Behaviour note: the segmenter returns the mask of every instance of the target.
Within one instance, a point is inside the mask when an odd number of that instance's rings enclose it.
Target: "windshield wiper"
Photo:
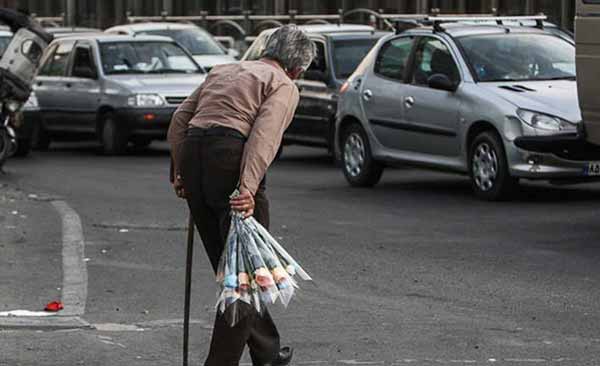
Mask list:
[[[535,79],[538,80],[570,80],[574,81],[576,80],[576,76],[558,76],[560,77],[555,77],[547,78]]]
[[[107,74],[111,75],[118,74],[143,74],[144,72],[140,70],[113,70],[107,73]]]
[[[150,74],[171,73],[183,73],[188,74],[194,72],[194,70],[187,70],[175,69],[167,68],[163,68],[161,69],[149,70],[145,72]]]

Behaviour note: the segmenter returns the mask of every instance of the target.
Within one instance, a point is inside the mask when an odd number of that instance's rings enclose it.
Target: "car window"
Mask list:
[[[112,42],[101,44],[100,50],[102,65],[105,74],[159,73],[189,73],[202,72],[193,60],[181,47],[174,43],[170,42]]]
[[[340,40],[334,41],[333,46],[333,55],[335,74],[337,79],[346,79],[352,74],[363,58],[366,56],[378,39],[362,39]]]
[[[442,74],[447,76],[453,83],[457,83],[460,79],[459,72],[455,62],[447,46],[439,39],[431,37],[424,37],[419,41],[415,50],[414,63],[414,67],[412,75],[412,83],[419,85],[427,85],[429,77],[435,74]]]
[[[9,44],[11,40],[11,37],[0,37],[0,56],[4,53]]]
[[[316,48],[317,52],[312,62],[306,71],[319,71],[325,73],[327,70],[325,52],[325,44],[320,41],[315,41]]]
[[[478,80],[482,82],[513,81],[572,79],[576,77],[575,60],[575,48],[573,44],[560,37],[548,34],[512,33],[514,34],[468,36],[459,39],[467,59],[476,75]]]
[[[141,34],[153,35],[170,37],[171,38],[184,47],[193,55],[224,55],[225,51],[214,38],[204,30],[197,28],[187,28],[185,29],[171,29],[151,30],[138,33]]]
[[[91,49],[86,46],[76,47],[74,54],[74,57],[72,71],[72,76],[77,77],[89,77],[90,72],[95,74],[96,70],[93,60]]]
[[[378,74],[390,78],[402,81],[404,79],[406,71],[406,67],[409,59],[414,39],[413,37],[401,37],[389,41],[382,46],[376,60],[374,71]]]
[[[60,43],[46,61],[40,72],[40,75],[49,76],[65,76],[69,57],[74,45],[74,41],[69,41]]]

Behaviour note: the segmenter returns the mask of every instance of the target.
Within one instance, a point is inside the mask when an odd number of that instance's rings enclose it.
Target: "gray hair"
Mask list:
[[[269,37],[261,56],[278,61],[286,71],[292,71],[298,68],[303,68],[305,71],[310,65],[317,52],[316,46],[312,40],[306,34],[306,33],[294,25],[285,25],[275,30]]]

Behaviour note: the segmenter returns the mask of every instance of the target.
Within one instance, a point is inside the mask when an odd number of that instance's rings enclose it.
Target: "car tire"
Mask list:
[[[17,145],[17,149],[15,153],[16,158],[17,157],[26,157],[30,153],[32,146],[32,140],[30,139],[19,139]]]
[[[4,129],[0,129],[0,172],[2,172],[2,167],[6,161],[9,157],[11,148],[11,143],[10,138],[8,132]]]
[[[371,187],[378,183],[382,175],[384,166],[373,158],[368,138],[363,128],[358,123],[353,123],[344,129],[342,136],[342,142],[341,146],[342,152],[342,169],[347,180],[350,185],[356,187]]]
[[[40,121],[33,123],[30,143],[32,150],[43,151],[47,151],[51,143],[51,139],[50,136]]]
[[[482,199],[490,201],[500,201],[510,199],[514,194],[518,187],[518,179],[510,175],[504,147],[501,139],[498,134],[492,131],[486,131],[477,135],[471,144],[469,150],[469,170],[472,186],[476,196]]]
[[[102,117],[102,129],[101,138],[104,155],[121,155],[126,152],[128,141],[128,137],[123,128],[119,125],[111,112],[107,112]]]

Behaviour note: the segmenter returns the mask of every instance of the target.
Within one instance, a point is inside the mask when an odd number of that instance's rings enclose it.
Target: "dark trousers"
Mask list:
[[[181,172],[187,197],[187,202],[215,273],[222,254],[230,224],[230,215],[229,196],[235,189],[239,180],[241,160],[245,141],[231,136],[187,136],[183,146]],[[279,334],[268,311],[260,314],[248,308],[248,314],[232,328],[228,325],[223,315],[217,312],[209,354],[205,366],[237,366],[242,355],[245,345],[249,346],[251,357],[254,365],[270,364],[279,351],[280,345]],[[255,197],[255,208],[254,217],[264,226],[268,228],[269,222],[269,206],[263,181]]]

